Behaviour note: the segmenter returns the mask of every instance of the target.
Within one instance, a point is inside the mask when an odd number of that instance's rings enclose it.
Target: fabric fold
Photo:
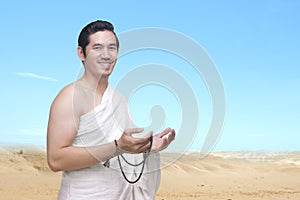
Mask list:
[[[160,162],[158,153],[151,153],[147,159],[145,165],[144,173],[139,181],[135,184],[130,184],[124,179],[119,167],[116,157],[111,159],[109,168],[105,167],[102,163],[83,169],[63,172],[61,186],[58,198],[60,200],[98,200],[102,199],[109,200],[132,200],[136,199],[147,200],[155,199],[155,195],[160,183]],[[109,84],[102,98],[101,103],[92,110],[80,117],[78,132],[73,142],[72,146],[90,147],[108,143],[120,138],[125,129],[134,127],[130,114],[126,98],[112,87]],[[122,165],[125,172],[129,179],[134,180],[139,174],[141,168],[129,166],[122,160]],[[140,154],[123,154],[131,163],[139,163],[144,157]]]

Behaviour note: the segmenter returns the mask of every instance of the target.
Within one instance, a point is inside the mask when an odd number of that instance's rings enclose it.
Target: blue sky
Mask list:
[[[76,54],[77,38],[82,27],[93,20],[102,19],[110,21],[114,24],[117,34],[134,29],[146,27],[158,27],[176,31],[194,40],[205,49],[215,64],[223,81],[226,97],[226,117],[221,135],[214,150],[300,150],[300,94],[299,90],[300,84],[300,37],[300,2],[295,0],[235,1],[188,1],[184,3],[173,1],[160,1],[156,0],[143,3],[139,1],[89,1],[85,3],[54,1],[49,2],[31,1],[11,1],[1,2],[0,18],[1,22],[0,42],[2,47],[1,56],[1,100],[0,143],[45,144],[46,129],[50,104],[56,95],[64,86],[77,79],[81,64]],[[117,84],[120,76],[137,64],[160,63],[173,67],[187,79],[195,92],[201,109],[200,126],[190,150],[200,150],[211,117],[209,95],[200,76],[196,78],[193,70],[187,70],[188,66],[183,69],[184,63],[178,57],[154,51],[141,51],[133,55],[129,55],[118,63],[111,78],[111,84]],[[149,110],[152,104],[165,104],[167,119],[166,125],[176,128],[180,126],[179,106],[174,99],[166,103],[166,99],[172,99],[172,94],[156,86],[142,91],[132,98],[131,109],[138,124],[147,126],[150,117],[139,110]],[[159,92],[164,96],[159,103],[151,98]],[[148,100],[142,99],[148,95]]]

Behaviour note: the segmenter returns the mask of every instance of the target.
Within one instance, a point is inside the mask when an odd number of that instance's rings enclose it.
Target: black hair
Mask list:
[[[79,46],[83,49],[83,53],[85,57],[86,55],[86,47],[89,43],[90,42],[89,37],[90,35],[95,33],[99,31],[110,31],[115,35],[117,48],[119,48],[119,41],[114,31],[114,27],[110,22],[101,20],[97,20],[86,25],[81,31],[78,38],[78,46]]]

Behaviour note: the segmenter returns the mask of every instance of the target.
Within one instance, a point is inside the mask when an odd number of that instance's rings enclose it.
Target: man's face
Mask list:
[[[94,75],[99,76],[99,78],[105,78],[109,76],[112,72],[117,59],[118,53],[117,44],[115,36],[111,31],[99,31],[89,36],[90,42],[87,46],[86,49],[86,56],[84,60],[85,70],[88,72],[92,73]]]

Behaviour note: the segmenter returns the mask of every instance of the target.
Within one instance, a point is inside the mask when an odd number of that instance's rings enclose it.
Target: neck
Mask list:
[[[95,92],[97,94],[101,96],[103,95],[108,85],[108,76],[104,76],[100,78],[96,77],[93,76],[86,73],[85,73],[81,79],[79,80],[85,87],[89,88]]]

